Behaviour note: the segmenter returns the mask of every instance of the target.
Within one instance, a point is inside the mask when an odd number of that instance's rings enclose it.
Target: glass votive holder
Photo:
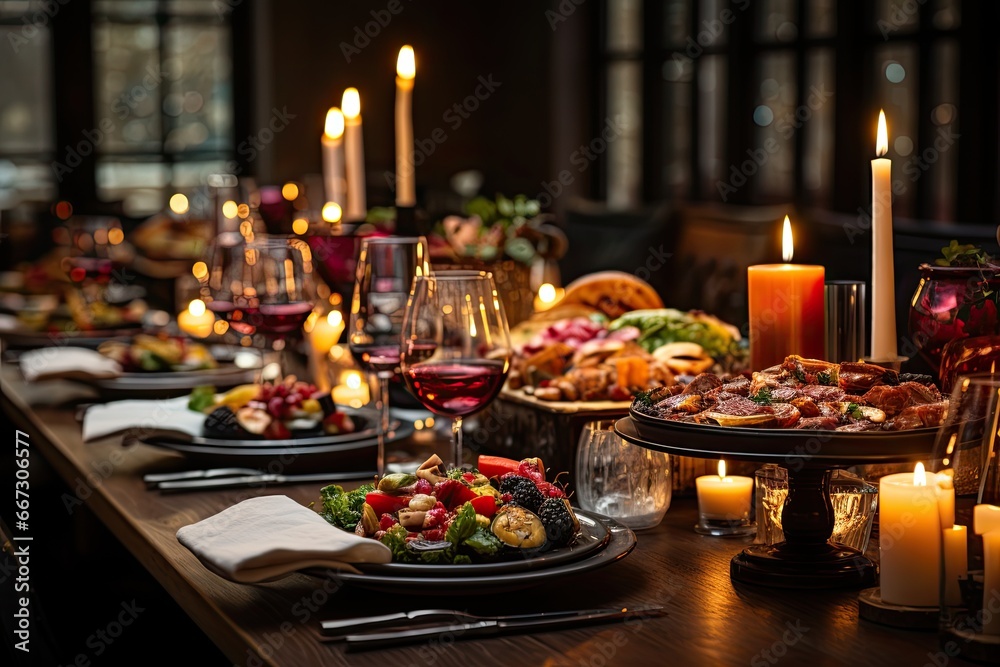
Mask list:
[[[856,549],[863,553],[867,550],[878,505],[878,488],[847,471],[837,470],[832,473],[829,485],[830,498],[834,513],[834,526],[831,541]]]
[[[878,505],[878,487],[868,483],[852,473],[842,470],[835,470],[831,475],[829,486],[829,495],[834,515],[834,525],[831,541],[856,549],[863,553],[867,549]],[[755,485],[757,532],[755,543],[771,545],[784,540],[781,519],[781,514],[788,492],[787,469],[773,464],[768,464],[759,468],[755,475]]]
[[[766,464],[755,472],[755,502],[757,530],[755,543],[769,545],[775,544],[784,540],[781,519],[782,509],[788,493],[788,470],[776,464]]]
[[[740,536],[753,535],[757,529],[751,518],[751,502],[754,480],[748,477],[738,476],[726,476],[725,461],[720,461],[718,467],[718,475],[706,475],[698,477],[695,481],[699,508],[699,520],[695,527],[695,531],[700,534],[716,536]]]
[[[579,442],[575,480],[576,495],[580,508],[613,518],[636,530],[654,527],[659,524],[671,504],[672,490],[670,458],[668,454],[643,448],[625,441],[613,431],[614,421],[596,421],[584,426]]]

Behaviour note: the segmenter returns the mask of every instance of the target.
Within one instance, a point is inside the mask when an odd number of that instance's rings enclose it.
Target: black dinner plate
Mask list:
[[[669,421],[641,414],[630,409],[630,416],[617,421],[614,429],[624,439],[647,448],[685,456],[755,461],[797,460],[817,465],[853,465],[912,461],[927,457],[933,449],[938,428],[934,427],[900,431],[867,431],[855,432],[815,430],[743,428]]]
[[[457,596],[502,593],[544,584],[548,582],[594,570],[614,563],[628,556],[635,547],[637,540],[634,532],[624,525],[610,518],[595,514],[580,512],[605,526],[611,537],[604,548],[598,549],[579,559],[522,572],[515,576],[496,576],[496,573],[461,576],[452,576],[430,573],[419,575],[376,574],[368,573],[357,574],[337,571],[309,569],[305,573],[367,589],[395,594]],[[426,566],[436,569],[451,567],[445,566]]]
[[[350,439],[353,434],[293,440],[242,440],[238,441],[200,438],[161,431],[153,431],[135,435],[125,435],[121,443],[125,446],[144,444],[181,454],[191,462],[206,468],[237,466],[273,472],[275,465],[279,466],[277,471],[285,474],[314,472],[318,470],[357,470],[373,468],[377,450],[377,437],[370,434],[366,437]],[[387,444],[406,437],[413,433],[413,425],[403,422],[386,436]]]
[[[580,559],[607,545],[610,540],[610,531],[597,517],[574,507],[581,529],[576,541],[573,545],[551,549],[544,552],[523,556],[512,555],[511,559],[497,562],[449,565],[402,563],[374,564],[361,564],[356,567],[369,574],[408,576],[435,576],[460,577],[498,575],[522,572],[535,569],[551,567]]]

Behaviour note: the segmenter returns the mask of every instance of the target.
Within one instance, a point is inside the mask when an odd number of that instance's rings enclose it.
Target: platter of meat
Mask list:
[[[736,459],[761,460],[809,458],[818,463],[861,462],[886,462],[926,456],[933,447],[936,432],[946,413],[948,404],[929,376],[904,374],[872,364],[850,362],[836,363],[790,356],[779,366],[726,378],[709,373],[700,374],[689,383],[638,394],[630,408],[630,418],[619,423],[622,436],[631,441],[680,454],[699,456],[718,455]]]

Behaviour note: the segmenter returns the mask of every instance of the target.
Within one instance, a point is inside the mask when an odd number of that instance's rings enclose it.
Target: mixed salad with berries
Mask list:
[[[260,438],[278,440],[315,435],[337,435],[355,432],[356,426],[350,415],[336,409],[328,393],[319,392],[314,384],[298,380],[292,374],[280,382],[241,385],[219,395],[212,386],[196,387],[189,398],[189,409],[207,414],[203,429],[205,436],[232,439]]]
[[[423,463],[414,474],[400,473],[385,475],[376,485],[368,484],[348,492],[334,484],[321,489],[321,516],[339,528],[378,540],[390,548],[395,562],[441,564],[466,564],[492,561],[573,544],[579,534],[580,526],[563,488],[559,483],[546,481],[542,461],[535,457],[519,461],[493,456],[479,456],[477,468],[471,471],[459,469],[442,470],[442,461],[436,454]]]

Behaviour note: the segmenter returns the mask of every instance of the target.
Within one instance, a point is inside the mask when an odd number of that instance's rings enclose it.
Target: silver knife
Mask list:
[[[554,630],[601,622],[623,620],[633,618],[661,616],[665,613],[662,607],[643,607],[634,609],[622,608],[610,610],[583,612],[576,614],[544,618],[509,620],[482,620],[477,622],[440,625],[409,629],[396,628],[380,632],[350,635],[345,638],[347,650],[364,650],[382,648],[423,641],[434,638],[443,637],[458,639],[481,637],[509,633]]]
[[[243,476],[200,479],[193,479],[161,482],[155,487],[162,492],[172,492],[192,490],[213,490],[237,488],[256,485],[262,486],[314,482],[332,482],[365,479],[375,477],[375,471],[362,471],[342,473],[320,473],[289,475],[269,474],[241,475]]]
[[[245,475],[256,475],[265,474],[261,471],[253,468],[235,468],[219,468],[203,470],[196,470],[166,473],[155,473],[144,475],[143,479],[146,484],[153,485],[163,482],[196,479],[203,479],[223,477],[231,477]]]
[[[525,614],[496,616],[478,616],[460,610],[440,609],[421,609],[412,611],[323,621],[321,625],[322,631],[328,641],[343,640],[354,631],[364,631],[396,624],[403,628],[409,620],[421,623],[438,620],[454,622],[529,620],[614,612],[620,611],[620,608],[601,608],[599,609],[556,611]]]

